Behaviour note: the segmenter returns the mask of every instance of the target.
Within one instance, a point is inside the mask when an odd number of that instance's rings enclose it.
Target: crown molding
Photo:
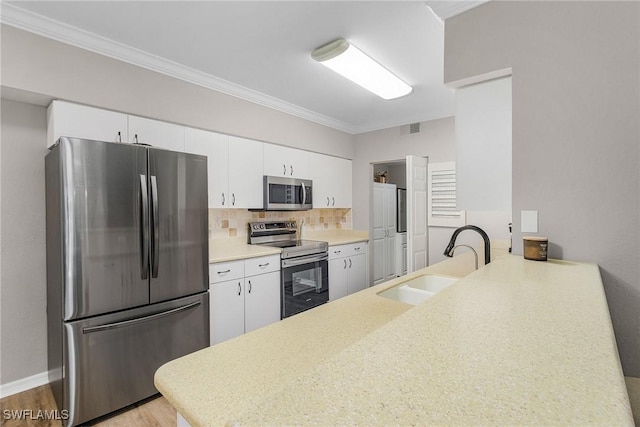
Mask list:
[[[86,50],[197,85],[220,92],[319,124],[352,134],[363,132],[360,128],[259,92],[183,65],[86,31],[46,17],[4,2],[0,6],[0,22],[7,25]]]
[[[456,0],[436,0],[434,1],[425,1],[425,3],[434,13],[437,16],[443,20],[450,18],[489,1],[489,0],[462,1]]]

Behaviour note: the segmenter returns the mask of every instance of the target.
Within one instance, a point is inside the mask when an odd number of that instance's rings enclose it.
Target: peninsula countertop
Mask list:
[[[634,425],[598,266],[564,261],[534,262],[511,255],[499,258],[415,307],[380,297],[377,293],[424,273],[458,275],[468,267],[469,257],[462,255],[398,279],[375,286],[245,335],[169,362],[156,371],[155,385],[192,426],[235,424],[242,425],[286,424],[305,425],[349,424],[362,425],[400,424],[479,425],[560,425],[575,424]]]

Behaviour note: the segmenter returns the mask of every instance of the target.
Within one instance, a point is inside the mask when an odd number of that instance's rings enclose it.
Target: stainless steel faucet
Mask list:
[[[488,236],[482,229],[476,226],[472,225],[466,225],[455,230],[448,245],[444,251],[444,255],[448,257],[452,257],[453,255],[455,243],[457,237],[462,231],[467,230],[471,230],[475,231],[480,234],[484,241],[484,245],[485,265],[489,263],[491,259],[490,252],[490,244]]]

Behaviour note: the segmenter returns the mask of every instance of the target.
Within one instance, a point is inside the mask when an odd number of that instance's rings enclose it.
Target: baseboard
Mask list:
[[[2,398],[18,393],[37,387],[47,384],[49,382],[48,375],[48,370],[31,376],[8,383],[0,385],[0,397]]]

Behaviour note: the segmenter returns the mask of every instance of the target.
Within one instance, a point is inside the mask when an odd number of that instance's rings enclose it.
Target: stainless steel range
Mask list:
[[[328,285],[328,242],[305,240],[298,240],[299,235],[296,221],[249,222],[248,243],[281,248],[281,317],[285,318],[299,313],[327,302],[329,298]]]

